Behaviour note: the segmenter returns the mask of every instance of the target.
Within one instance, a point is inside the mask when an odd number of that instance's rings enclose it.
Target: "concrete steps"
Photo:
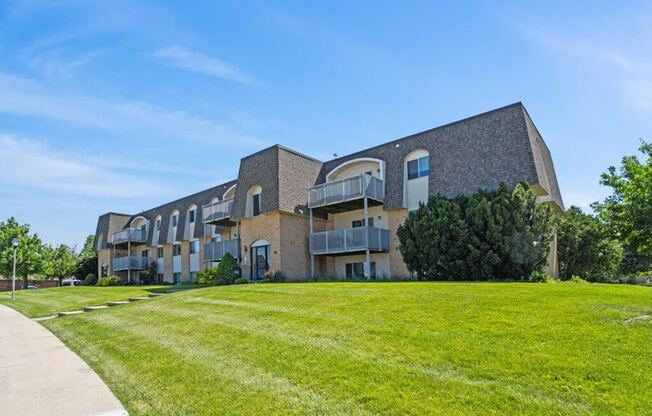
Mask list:
[[[128,301],[112,301],[107,303],[107,306],[111,307],[116,306],[127,304],[130,302]]]
[[[129,302],[134,302],[148,299],[148,297],[133,297],[128,299]]]
[[[95,311],[96,310],[109,308],[108,307],[107,305],[101,305],[99,306],[90,306],[84,307],[84,311],[87,312]]]
[[[156,292],[153,292],[148,294],[148,296],[151,298],[162,296],[166,295],[163,293]]]
[[[82,310],[76,310],[74,311],[68,311],[58,312],[57,316],[61,317],[75,315],[84,313],[84,311]]]

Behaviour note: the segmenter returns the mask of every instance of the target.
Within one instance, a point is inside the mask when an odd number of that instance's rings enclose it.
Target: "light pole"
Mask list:
[[[19,243],[19,239],[17,238],[13,238],[12,240],[13,252],[13,264],[12,285],[12,302],[15,298],[15,290],[16,270],[16,256],[17,250]]]

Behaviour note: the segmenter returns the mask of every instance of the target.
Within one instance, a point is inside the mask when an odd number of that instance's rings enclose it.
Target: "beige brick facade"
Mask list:
[[[390,276],[393,278],[408,278],[410,274],[404,262],[398,246],[400,245],[396,232],[399,226],[404,223],[408,213],[407,209],[401,208],[387,211],[388,219],[389,241]]]

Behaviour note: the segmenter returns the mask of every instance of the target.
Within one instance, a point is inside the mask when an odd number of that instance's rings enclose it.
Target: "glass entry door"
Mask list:
[[[252,280],[262,280],[266,271],[269,270],[269,245],[262,246],[252,247]]]

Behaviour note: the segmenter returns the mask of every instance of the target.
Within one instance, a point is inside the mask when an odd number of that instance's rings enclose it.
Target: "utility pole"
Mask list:
[[[12,285],[12,301],[15,300],[15,291],[16,271],[16,261],[17,249],[19,244],[19,240],[18,238],[14,238],[12,239],[13,251],[13,264]]]

